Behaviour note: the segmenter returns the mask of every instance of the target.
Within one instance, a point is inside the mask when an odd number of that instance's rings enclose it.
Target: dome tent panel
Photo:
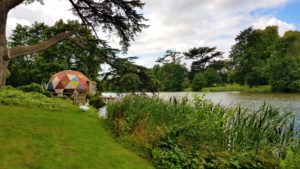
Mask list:
[[[61,82],[63,86],[66,87],[71,80],[67,77],[69,76],[64,75],[62,79],[60,80],[60,84]]]
[[[62,83],[59,82],[55,88],[56,89],[64,89],[64,85],[63,87]]]

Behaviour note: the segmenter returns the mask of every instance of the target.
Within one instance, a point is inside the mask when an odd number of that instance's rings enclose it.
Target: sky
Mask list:
[[[235,43],[234,39],[240,31],[251,26],[258,29],[263,29],[269,25],[278,25],[280,35],[283,35],[286,30],[300,30],[300,0],[141,0],[147,4],[142,11],[145,17],[149,20],[145,23],[151,26],[139,33],[129,48],[127,56],[140,56],[136,63],[147,67],[151,67],[155,64],[155,60],[163,55],[165,51],[170,49],[182,52],[194,47],[208,46],[213,47],[217,47],[217,50],[225,52],[224,57],[228,57],[231,46]],[[70,10],[69,2],[65,0],[44,0],[44,5],[37,3],[27,5],[23,4],[10,11],[8,19],[7,34],[9,36],[17,23],[24,25],[29,25],[36,21],[39,22],[44,22],[50,26],[60,19],[77,19]],[[108,40],[113,47],[120,48],[118,44],[118,39],[113,36],[104,36],[103,38]]]

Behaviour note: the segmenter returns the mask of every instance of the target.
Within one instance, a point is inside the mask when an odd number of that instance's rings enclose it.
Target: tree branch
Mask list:
[[[23,2],[24,1],[26,0],[6,0],[5,2],[6,4],[7,9],[8,7],[8,11],[13,8],[17,6]]]
[[[79,47],[86,50],[87,48],[81,44],[80,43],[76,38],[70,37],[75,33],[72,31],[68,32],[65,32],[61,33],[46,41],[41,42],[34,45],[26,46],[17,46],[7,50],[7,55],[5,58],[6,60],[13,59],[17,57],[26,55],[39,52],[44,50],[56,44],[61,41],[65,40],[69,40],[75,44]]]

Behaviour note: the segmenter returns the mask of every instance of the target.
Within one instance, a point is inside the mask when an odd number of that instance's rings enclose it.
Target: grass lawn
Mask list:
[[[29,168],[36,169],[120,169],[145,169],[153,167],[147,161],[139,157],[135,154],[116,143],[110,135],[106,132],[100,119],[97,118],[95,113],[89,112],[84,112],[74,107],[60,111],[56,110],[50,110],[38,108],[29,108],[17,106],[8,106],[0,105],[0,169],[25,169]]]

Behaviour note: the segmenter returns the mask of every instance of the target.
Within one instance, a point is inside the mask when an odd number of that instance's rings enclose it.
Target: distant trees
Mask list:
[[[193,79],[195,73],[198,73],[205,70],[208,65],[217,59],[221,59],[223,54],[224,53],[220,51],[216,51],[216,47],[197,47],[192,48],[186,52],[184,52],[184,55],[187,60],[191,60],[192,61],[190,75],[190,79]]]
[[[158,63],[162,63],[162,65],[155,65],[152,69],[153,73],[161,83],[163,91],[182,91],[183,89],[192,87],[194,91],[195,90],[199,90],[207,85],[211,86],[213,84],[222,82],[221,72],[224,72],[223,69],[224,64],[222,64],[216,60],[221,58],[223,53],[219,51],[217,51],[215,47],[200,47],[194,48],[182,53],[177,51],[167,50],[165,55],[157,60]],[[190,71],[186,68],[184,64],[181,64],[184,58],[192,61]],[[215,66],[216,68],[211,67],[210,69],[206,71],[210,64]],[[195,74],[200,74],[195,78],[194,79]],[[202,73],[204,75],[202,78]]]
[[[278,92],[300,92],[300,32],[296,31],[288,31],[272,48],[273,51],[271,56],[266,67],[266,73],[269,78],[270,83],[273,91]]]
[[[211,87],[215,85],[220,84],[222,82],[222,78],[220,74],[215,70],[211,68],[209,68],[202,72],[196,74],[193,80],[192,87],[193,91],[200,91],[202,88],[207,87]]]
[[[162,90],[167,91],[182,91],[183,89],[183,85],[182,85],[184,80],[187,76],[187,72],[186,68],[182,65],[174,63],[167,63],[160,67],[158,71],[157,72],[156,77],[159,81],[160,80],[162,86]]]
[[[104,90],[123,92],[135,92],[139,91],[144,92],[155,92],[159,91],[161,87],[160,83],[156,78],[152,71],[142,66],[137,65],[133,64],[132,59],[133,58],[118,58],[109,66],[111,66],[110,71],[104,73],[104,77],[102,80]]]
[[[162,66],[158,65],[160,64],[155,65],[152,69],[152,71],[156,78],[160,81],[161,87],[162,90],[167,91],[182,91],[187,84],[186,80],[184,85],[183,83],[184,81],[188,74],[187,75],[187,70],[184,65],[181,64],[183,57],[182,53],[174,50],[167,50],[164,55],[163,57],[159,57],[156,61],[158,63],[162,64]]]
[[[133,73],[127,73],[120,77],[120,79],[114,84],[116,87],[117,91],[122,92],[135,92],[139,90],[139,87],[142,83],[138,75]]]
[[[236,43],[232,48],[230,55],[233,64],[230,75],[231,81],[250,86],[250,87],[258,85],[271,84],[273,92],[300,92],[300,41],[300,32],[296,31],[287,31],[283,37],[279,37],[278,26],[270,26],[262,30],[250,28],[243,30],[236,38]]]
[[[277,26],[270,26],[263,30],[256,30],[251,27],[244,30],[235,38],[236,44],[232,46],[229,57],[232,59],[233,64],[233,68],[231,78],[236,82],[243,85],[247,84],[251,87],[253,86],[267,84],[268,82],[268,78],[265,73],[265,68],[267,61],[271,56],[272,51],[271,48],[279,39],[278,28]]]
[[[153,74],[160,80],[163,85],[163,90],[172,90],[177,91],[186,88],[192,87],[193,91],[200,91],[202,88],[221,85],[228,83],[238,83],[242,85],[249,85],[250,87],[269,84],[274,92],[300,92],[300,31],[287,31],[282,38],[279,35],[277,26],[269,26],[262,30],[250,27],[240,32],[235,39],[236,43],[232,47],[229,55],[229,59],[222,59],[223,52],[219,51],[214,47],[194,47],[185,52],[168,51],[165,56],[159,59],[163,64],[154,66],[152,70]],[[185,68],[185,66],[181,65],[183,59],[192,61],[190,69]],[[171,58],[167,61],[163,62],[166,58]],[[182,87],[180,89],[180,83]]]
[[[173,63],[180,64],[183,58],[183,55],[182,57],[181,52],[179,52],[172,50],[167,50],[164,56],[157,59],[156,62],[165,64],[168,63]]]

